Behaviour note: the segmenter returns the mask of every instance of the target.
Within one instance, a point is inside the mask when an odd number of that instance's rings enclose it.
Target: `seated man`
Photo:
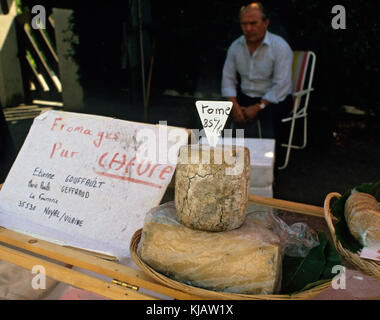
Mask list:
[[[262,130],[262,137],[275,139],[279,138],[279,129],[281,122],[281,118],[285,117],[290,111],[292,106],[292,66],[293,54],[291,48],[283,38],[268,31],[269,20],[261,3],[255,2],[241,8],[240,15],[240,23],[243,35],[236,39],[229,47],[223,69],[222,80],[222,96],[233,102],[232,119],[235,129],[244,129],[244,137],[258,137],[258,129],[253,123],[259,118]],[[240,77],[240,84],[238,88],[238,77]]]

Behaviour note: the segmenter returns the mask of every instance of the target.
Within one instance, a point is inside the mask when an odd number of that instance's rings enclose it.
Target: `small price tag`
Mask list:
[[[360,255],[361,258],[369,259],[377,261],[380,261],[380,246],[375,246],[377,247],[364,247],[361,252]]]
[[[221,135],[227,120],[232,108],[232,102],[228,101],[196,101],[196,107],[202,123],[209,145],[215,147]]]

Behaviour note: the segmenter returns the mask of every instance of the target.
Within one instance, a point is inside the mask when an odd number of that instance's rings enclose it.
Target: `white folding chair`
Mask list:
[[[312,85],[316,60],[316,56],[314,52],[310,51],[294,51],[293,65],[292,68],[293,94],[294,102],[293,109],[290,115],[282,120],[282,123],[291,122],[290,127],[289,139],[287,144],[283,144],[280,146],[287,148],[285,158],[284,164],[277,169],[283,169],[287,167],[289,160],[291,149],[302,149],[306,147],[307,143],[307,110],[310,98],[310,94],[313,90]],[[293,140],[295,124],[298,119],[304,119],[303,145],[297,145],[293,144]]]

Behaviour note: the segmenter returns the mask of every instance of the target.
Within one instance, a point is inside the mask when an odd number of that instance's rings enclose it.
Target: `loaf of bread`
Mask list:
[[[380,244],[380,205],[376,199],[370,194],[359,192],[353,192],[346,201],[344,213],[345,213],[345,218],[349,229],[354,238],[358,240],[363,246],[374,246]]]
[[[165,205],[150,211],[144,224],[139,250],[142,260],[157,271],[177,281],[190,285],[216,291],[249,294],[270,294],[279,291],[281,275],[281,267],[280,240],[276,235],[267,229],[247,219],[241,227],[230,231],[218,232],[199,231],[184,226],[176,221],[176,214],[174,205]]]
[[[194,229],[208,231],[223,231],[235,229],[242,225],[246,217],[250,180],[250,157],[249,150],[241,146],[233,146],[213,147],[198,145],[189,145],[180,148],[179,159],[176,170],[175,185],[175,203],[178,221],[187,226]]]

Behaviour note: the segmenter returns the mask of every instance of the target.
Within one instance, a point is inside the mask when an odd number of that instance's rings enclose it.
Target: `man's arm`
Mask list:
[[[233,121],[237,123],[245,123],[246,121],[246,117],[244,111],[245,108],[240,106],[236,98],[237,97],[227,97],[227,100],[231,101],[233,104],[232,109],[232,113]]]

